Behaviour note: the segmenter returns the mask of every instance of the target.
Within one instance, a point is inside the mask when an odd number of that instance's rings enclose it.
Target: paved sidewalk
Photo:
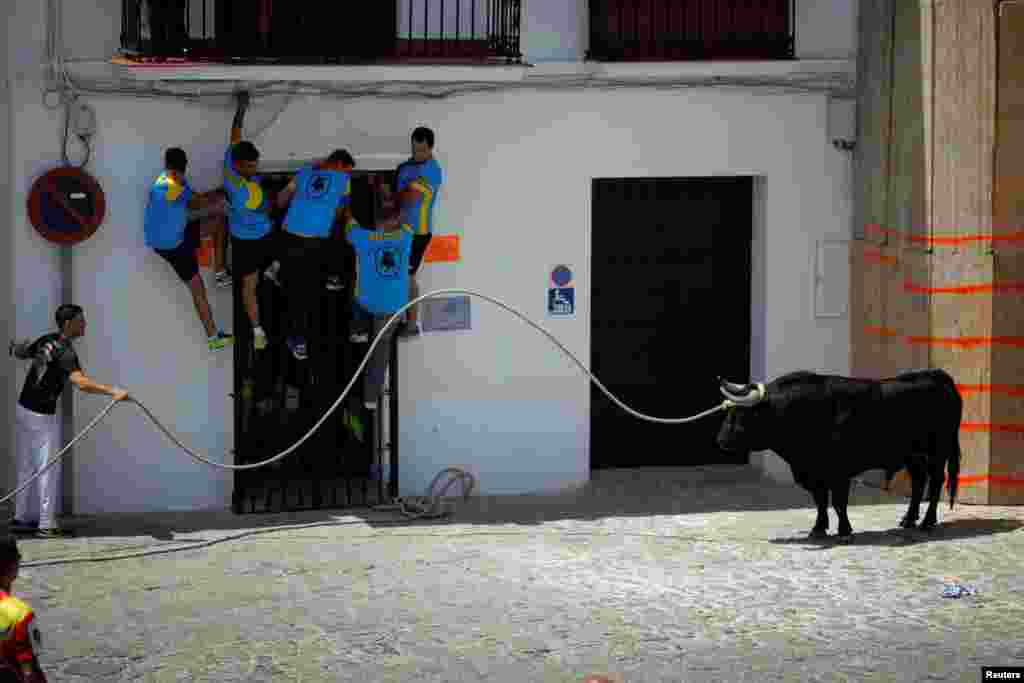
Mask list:
[[[89,558],[206,543],[204,547],[137,559],[26,567],[14,588],[37,610],[48,643],[40,658],[53,682],[150,681],[503,681],[570,682],[591,671],[618,674],[625,681],[979,681],[981,665],[1024,665],[1024,509],[943,505],[935,532],[896,529],[907,500],[862,486],[852,493],[850,515],[856,539],[849,544],[806,539],[815,514],[807,492],[763,479],[750,467],[602,471],[585,490],[557,495],[474,498],[443,522],[407,522],[394,515],[363,510],[295,514],[234,516],[231,512],[83,517],[68,520],[78,538],[20,541],[25,563],[69,557]],[[980,594],[955,600],[941,597],[943,582],[952,576],[978,588]],[[267,533],[268,526],[305,523],[319,526]],[[216,542],[248,531],[246,538]]]

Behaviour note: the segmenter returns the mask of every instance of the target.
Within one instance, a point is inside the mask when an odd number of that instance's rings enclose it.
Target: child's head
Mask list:
[[[17,577],[20,564],[21,556],[14,537],[9,535],[0,539],[0,590],[9,591],[14,581]]]
[[[335,149],[327,160],[328,164],[347,172],[353,170],[356,164],[354,159],[348,151],[344,149]]]

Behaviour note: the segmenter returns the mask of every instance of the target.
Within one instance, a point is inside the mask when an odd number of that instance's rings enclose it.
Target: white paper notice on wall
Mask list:
[[[467,330],[471,329],[470,310],[470,296],[456,296],[454,297],[434,298],[426,300],[420,304],[422,312],[423,326],[424,332],[450,331]]]
[[[814,258],[814,314],[816,318],[845,318],[848,312],[849,296],[849,241],[836,239],[817,240]]]

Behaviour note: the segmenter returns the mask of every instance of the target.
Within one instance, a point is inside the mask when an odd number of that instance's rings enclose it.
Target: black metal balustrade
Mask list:
[[[150,61],[182,60],[227,63],[282,63],[305,64],[405,62],[409,61],[485,63],[489,62],[520,63],[522,58],[520,50],[521,0],[370,0],[360,3],[255,0],[122,0],[121,47],[128,57]]]
[[[590,42],[587,59],[605,61],[662,61],[728,59],[759,59],[770,60],[793,59],[795,45],[793,0],[589,0]]]

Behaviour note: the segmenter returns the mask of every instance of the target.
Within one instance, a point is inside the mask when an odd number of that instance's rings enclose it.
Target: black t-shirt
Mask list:
[[[60,333],[53,333],[42,336],[31,344],[27,350],[27,355],[33,359],[33,363],[25,382],[18,403],[25,408],[36,413],[52,415],[56,413],[57,401],[72,372],[81,370],[79,359],[70,342],[61,338]]]

